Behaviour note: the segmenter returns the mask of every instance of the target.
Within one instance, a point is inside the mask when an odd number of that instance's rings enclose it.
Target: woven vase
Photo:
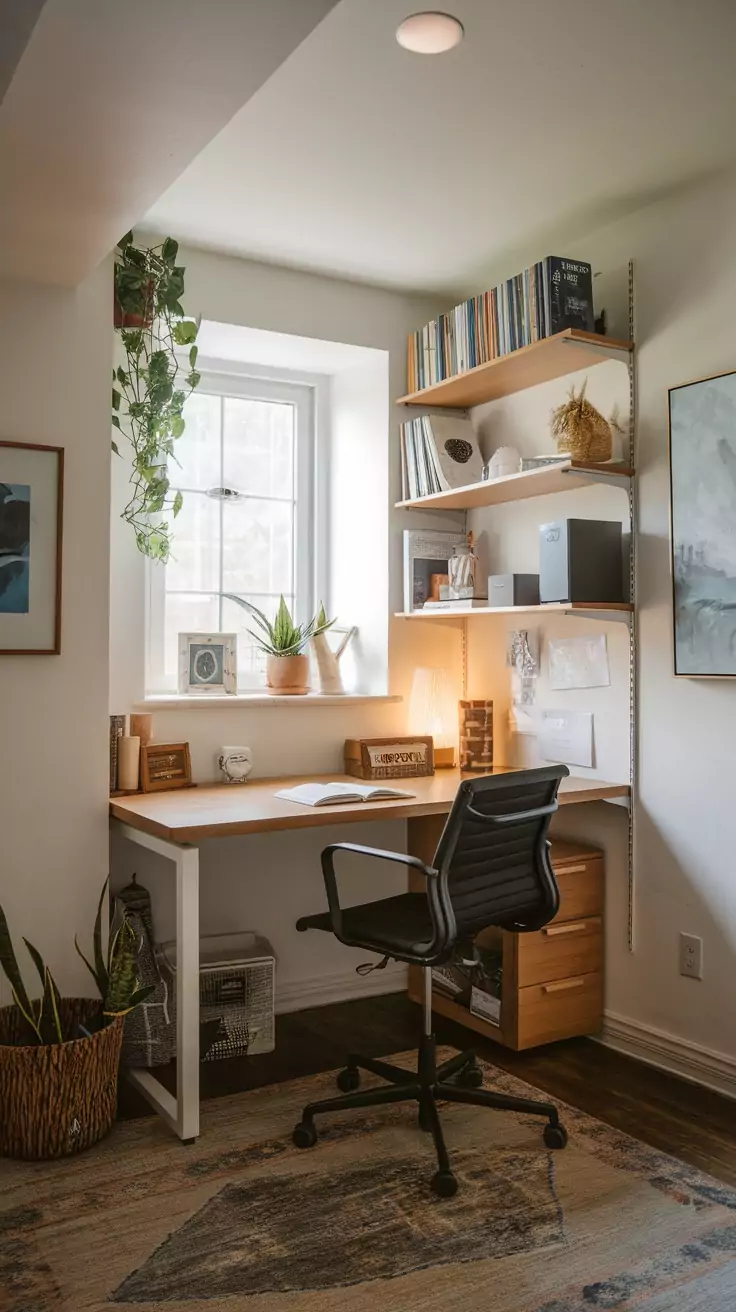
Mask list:
[[[97,1142],[111,1129],[116,1111],[118,1070],[123,1033],[123,1017],[118,1017],[102,1030],[62,1044],[18,1045],[16,1040],[23,1035],[21,1015],[15,1006],[0,1008],[0,1156],[40,1161],[75,1154]],[[100,1016],[100,1000],[69,998],[60,1001],[60,1016],[65,1033]]]
[[[576,396],[574,384],[570,391],[568,401],[553,411],[551,425],[558,450],[570,454],[573,458],[598,463],[609,461],[612,455],[612,436],[610,424],[585,397],[587,377]]]

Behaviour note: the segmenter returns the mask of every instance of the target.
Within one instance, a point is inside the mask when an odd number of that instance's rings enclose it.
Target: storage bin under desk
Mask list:
[[[522,1049],[578,1035],[594,1033],[601,1028],[603,1005],[603,912],[604,870],[602,852],[584,844],[559,840],[552,843],[551,858],[561,895],[558,915],[543,929],[526,935],[491,928],[478,936],[479,945],[501,945],[503,966],[500,1024],[496,1025],[471,1013],[466,1007],[434,989],[433,1010],[511,1048]],[[411,966],[409,973],[409,996],[421,1002],[422,990],[421,969]]]

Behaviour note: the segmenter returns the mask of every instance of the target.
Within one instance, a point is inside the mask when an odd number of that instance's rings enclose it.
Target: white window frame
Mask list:
[[[317,376],[302,377],[289,371],[262,366],[200,360],[201,379],[197,393],[290,403],[294,406],[296,422],[294,484],[295,500],[293,580],[296,599],[295,618],[298,623],[308,622],[326,591],[327,577],[324,480],[327,422],[328,380]],[[165,568],[146,559],[146,646],[145,679],[147,696],[178,693],[178,688],[166,683],[164,671]],[[256,683],[237,689],[247,694],[259,690]]]

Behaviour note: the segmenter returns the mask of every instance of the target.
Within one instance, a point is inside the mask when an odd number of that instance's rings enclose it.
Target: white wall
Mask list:
[[[390,618],[401,608],[401,530],[412,525],[412,517],[392,511],[375,543],[347,506],[333,507],[342,555],[333,577],[337,603],[348,575],[369,594],[375,570],[379,609],[366,597],[363,641],[378,663],[388,639],[390,692],[404,696],[405,701],[326,707],[312,705],[207,707],[155,711],[155,737],[161,741],[190,741],[195,780],[214,781],[216,748],[222,743],[245,742],[253,748],[257,775],[340,771],[345,738],[404,732],[413,667],[420,663],[454,664],[460,657],[458,628],[416,625]],[[208,321],[387,351],[389,407],[372,397],[370,411],[358,412],[355,405],[367,380],[363,368],[340,375],[333,440],[341,442],[340,463],[354,469],[355,497],[367,486],[392,504],[401,497],[397,426],[403,416],[391,401],[405,392],[407,334],[436,313],[437,305],[423,299],[185,248],[186,310]],[[293,925],[299,913],[323,909],[324,893],[318,859],[320,847],[343,836],[359,842],[358,827],[324,830],[313,840],[301,834],[207,844],[202,853],[202,918],[207,931],[239,926],[268,930],[280,959],[279,988],[291,1007],[301,994],[314,998],[314,981],[321,979],[323,1000],[352,977],[357,957],[324,935],[297,935]],[[128,529],[113,517],[111,625],[112,667],[110,711],[125,713],[142,697],[144,568]],[[378,880],[376,874],[353,880],[353,901],[405,888],[405,876],[394,868]],[[157,881],[150,865],[123,841],[114,848],[114,876],[119,883],[134,868],[153,885]],[[393,848],[404,846],[405,826],[397,823],[360,826],[362,841]],[[171,904],[166,886],[156,883],[161,933],[167,932]],[[375,377],[385,398],[385,356],[375,362]],[[388,984],[385,975],[358,982],[362,992]],[[113,502],[117,503],[125,487],[113,486]],[[217,334],[218,353],[227,334]],[[386,569],[390,570],[388,614]],[[428,523],[424,517],[414,516],[415,525]],[[125,471],[113,468],[118,483]]]
[[[75,931],[83,942],[90,942],[97,898],[108,869],[108,717],[109,477],[110,458],[109,387],[111,356],[111,266],[106,262],[74,292],[16,283],[0,282],[0,438],[65,447],[62,648],[61,656],[0,657],[0,813],[2,817],[2,847],[0,853],[0,898],[22,957],[21,934],[35,943],[50,965],[63,992],[95,988],[72,948]],[[0,998],[9,998],[0,979]]]
[[[611,807],[580,808],[563,814],[566,832],[587,825],[590,838],[602,835],[613,851],[609,866],[606,991],[606,1010],[632,1025],[631,1032],[660,1047],[659,1061],[681,1050],[660,1033],[684,1044],[694,1063],[731,1071],[731,1089],[736,1092],[736,993],[733,986],[736,957],[736,881],[734,877],[732,828],[736,686],[733,681],[674,679],[668,513],[667,390],[671,385],[735,368],[733,309],[736,298],[736,174],[731,173],[641,212],[570,246],[567,253],[589,261],[604,274],[596,285],[598,306],[607,305],[611,334],[625,336],[625,269],[629,257],[635,260],[639,423],[638,429],[639,557],[640,769],[636,835],[635,952],[627,953],[624,829]],[[678,972],[678,935],[682,930],[704,937],[704,977],[701,983],[683,979]],[[554,513],[594,513],[582,504],[604,506],[596,489],[556,500]],[[627,724],[607,724],[604,773],[615,771]],[[520,507],[513,523],[517,536],[529,517]],[[534,393],[529,393],[527,417],[539,416]],[[607,368],[590,370],[591,389]],[[696,1051],[697,1046],[724,1056],[723,1062]],[[621,675],[618,629],[614,669]],[[478,670],[477,646],[471,654],[471,673]],[[608,694],[599,691],[595,698],[600,707]]]

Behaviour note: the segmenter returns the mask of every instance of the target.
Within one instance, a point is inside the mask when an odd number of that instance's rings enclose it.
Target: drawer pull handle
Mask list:
[[[583,987],[586,979],[582,978],[570,979],[564,980],[548,984],[542,986],[542,991],[546,994],[570,990]]]
[[[587,869],[587,864],[580,864],[563,867],[553,867],[554,873],[558,876],[570,875],[580,873],[585,873]]]
[[[549,937],[566,935],[585,931],[588,927],[587,922],[581,921],[579,922],[571,922],[558,925],[550,925],[542,929],[542,933]]]

